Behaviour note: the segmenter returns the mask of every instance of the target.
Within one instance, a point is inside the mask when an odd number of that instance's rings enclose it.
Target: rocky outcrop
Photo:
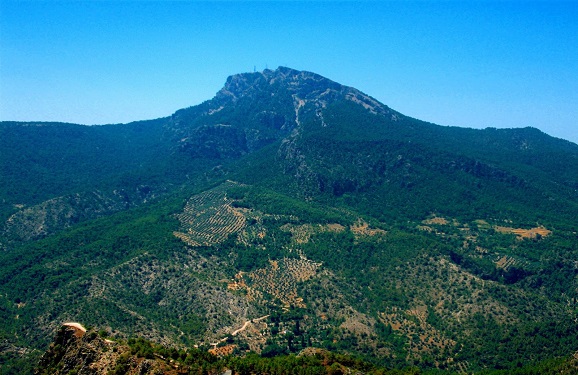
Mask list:
[[[35,371],[35,375],[60,374],[93,375],[100,374],[104,375],[115,374],[163,374],[174,371],[174,367],[166,363],[162,357],[149,359],[141,358],[132,354],[128,346],[109,340],[101,338],[95,331],[87,330],[78,323],[65,323],[57,333],[52,344],[42,357]]]
[[[222,159],[235,159],[282,139],[291,140],[302,133],[304,124],[323,127],[329,125],[323,117],[323,110],[340,101],[351,102],[376,115],[387,116],[396,121],[399,115],[373,98],[356,89],[340,84],[314,73],[280,67],[275,70],[266,70],[262,72],[246,73],[230,76],[223,87],[214,98],[200,105],[177,111],[172,117],[168,126],[180,148],[194,158]]]
[[[75,371],[76,373],[89,374],[99,373],[96,368],[97,363],[104,371],[103,367],[108,368],[109,366],[103,366],[103,354],[111,352],[105,362],[112,364],[115,360],[117,355],[108,349],[111,344],[107,343],[94,332],[88,332],[81,326],[77,324],[65,324],[60,328],[55,337],[47,352],[42,356],[35,374],[65,374]]]

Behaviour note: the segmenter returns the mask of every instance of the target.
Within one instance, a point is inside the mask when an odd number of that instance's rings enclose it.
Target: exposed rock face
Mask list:
[[[302,132],[301,125],[313,121],[322,126],[327,126],[321,111],[337,101],[349,101],[361,106],[372,113],[397,118],[398,114],[376,100],[356,89],[341,85],[317,74],[283,67],[273,70],[266,70],[261,72],[237,74],[229,77],[224,86],[213,99],[198,106],[176,111],[169,126],[175,134],[181,148],[195,157],[209,157],[221,159],[237,158],[245,154],[259,149],[273,142],[287,138],[294,138]]]
[[[63,325],[55,336],[54,340],[49,349],[41,358],[36,374],[60,373],[65,374],[75,370],[78,374],[91,374],[98,373],[111,367],[112,363],[118,358],[118,354],[108,350],[110,345],[103,340],[94,332],[87,333],[81,327],[74,325]]]
[[[289,92],[297,105],[302,101],[316,101],[323,107],[332,102],[344,98],[361,105],[372,112],[384,114],[391,112],[388,108],[374,99],[356,89],[342,85],[312,72],[300,71],[280,66],[277,70],[266,70],[262,72],[240,74],[229,77],[223,89],[218,92],[215,99],[223,103],[230,102],[234,103],[247,96],[254,97],[264,91],[270,91],[272,87],[277,90],[272,96],[278,95],[285,91]]]
[[[158,374],[168,373],[172,368],[161,358],[152,359],[138,358],[132,355],[129,347],[100,337],[93,331],[87,331],[77,323],[66,323],[60,328],[48,350],[42,357],[35,372],[36,375],[47,374],[75,374],[79,375],[88,374]]]

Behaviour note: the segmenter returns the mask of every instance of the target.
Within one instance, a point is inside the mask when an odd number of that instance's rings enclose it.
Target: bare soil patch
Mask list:
[[[499,226],[495,226],[494,229],[499,232],[509,234],[514,234],[520,239],[534,239],[548,236],[553,232],[543,227],[537,227],[529,229],[515,228]]]

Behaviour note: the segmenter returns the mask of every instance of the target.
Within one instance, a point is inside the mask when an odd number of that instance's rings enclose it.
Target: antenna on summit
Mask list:
[[[256,66],[254,64],[254,72],[256,72]]]

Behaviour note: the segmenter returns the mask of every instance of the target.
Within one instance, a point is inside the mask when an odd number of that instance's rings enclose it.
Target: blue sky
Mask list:
[[[98,124],[126,122],[168,116],[178,109],[198,104],[213,97],[231,74],[284,66],[315,72],[340,83],[355,87],[406,115],[443,125],[498,128],[534,126],[551,135],[578,143],[578,1],[572,1],[356,1],[277,1],[212,1],[0,1],[0,120],[30,121],[35,120]]]

